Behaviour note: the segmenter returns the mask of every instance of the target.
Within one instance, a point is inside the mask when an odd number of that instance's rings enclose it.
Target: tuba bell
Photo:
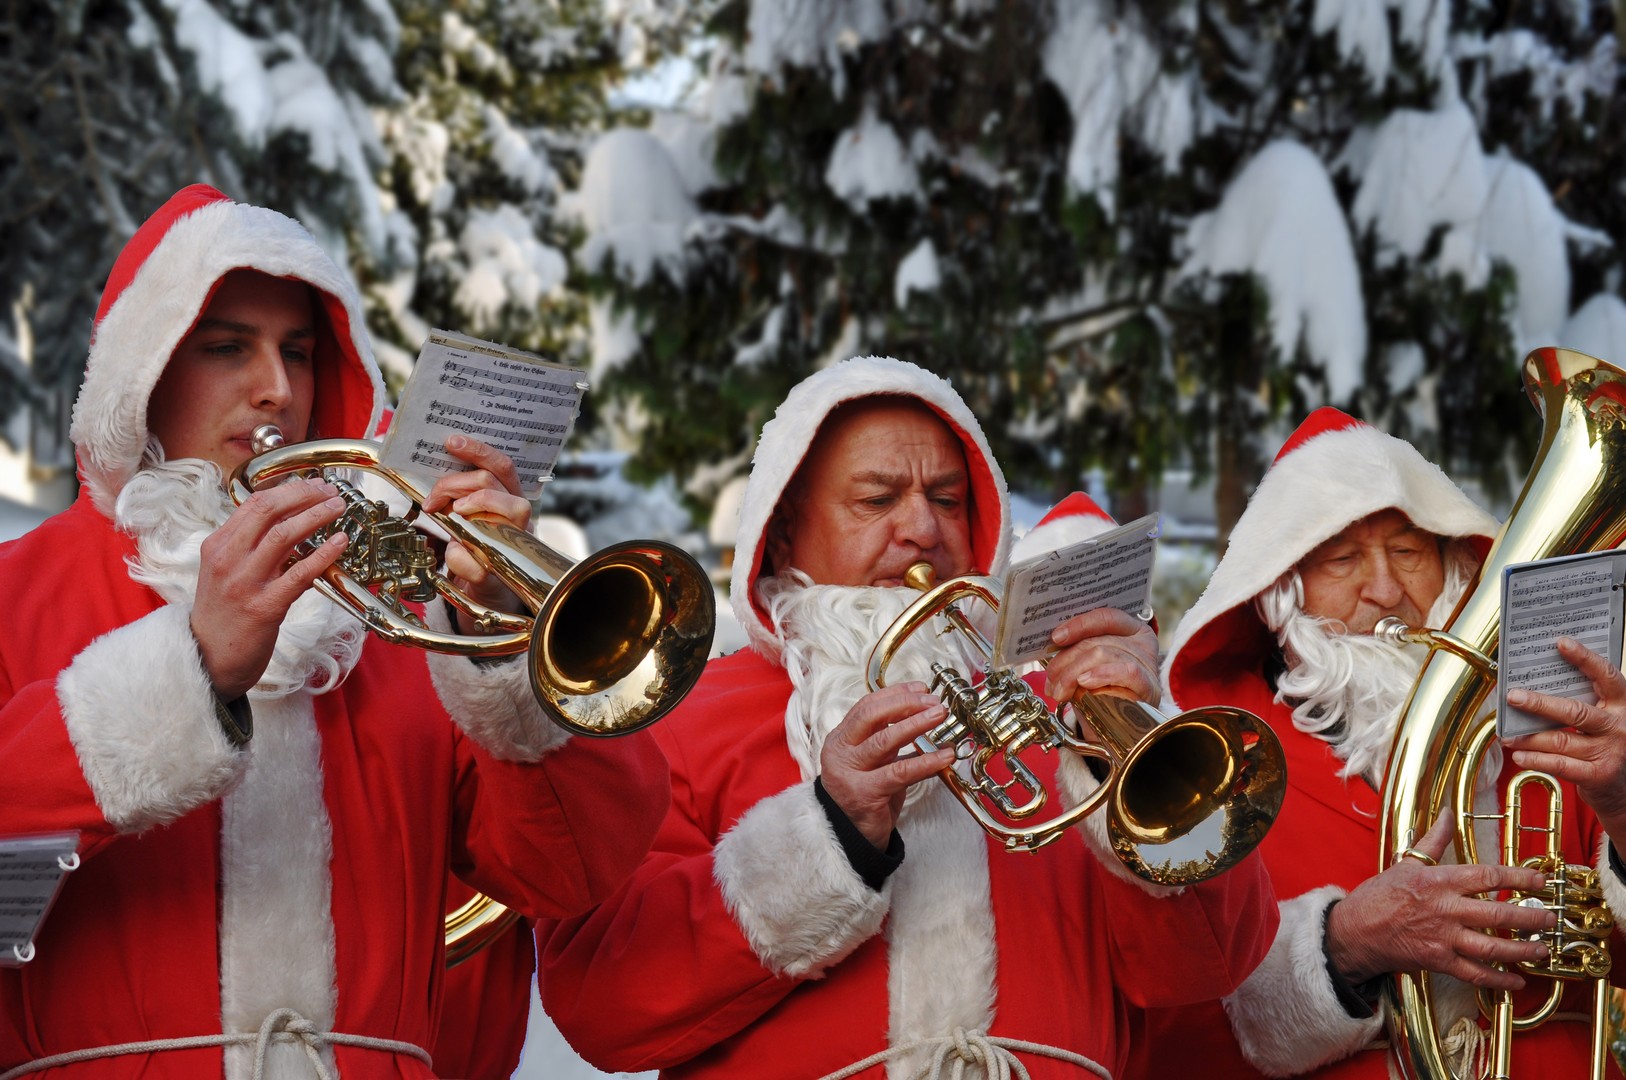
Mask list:
[[[1519,562],[1619,547],[1626,533],[1626,371],[1569,349],[1543,348],[1528,355],[1522,368],[1525,392],[1543,418],[1542,442],[1518,499],[1489,552],[1476,584],[1459,602],[1445,630],[1413,629],[1388,620],[1375,632],[1430,648],[1397,727],[1383,790],[1380,867],[1386,867],[1449,806],[1455,806],[1457,856],[1463,862],[1477,861],[1472,794],[1480,759],[1494,735],[1494,707],[1488,702],[1497,680],[1495,660],[1500,630],[1500,584],[1503,568]],[[1527,974],[1555,979],[1547,1005],[1528,1017],[1513,1017],[1510,1000],[1481,1000],[1481,1009],[1492,1023],[1495,1076],[1507,1077],[1512,1030],[1535,1026],[1553,1012],[1568,980],[1591,979],[1594,983],[1593,1075],[1601,1078],[1604,1056],[1603,992],[1609,957],[1594,954],[1614,921],[1596,893],[1596,876],[1590,867],[1567,865],[1557,850],[1556,823],[1562,813],[1556,786],[1540,774],[1519,774],[1505,794],[1503,858],[1546,869],[1550,880],[1542,895],[1513,899],[1548,906],[1559,915],[1558,927],[1547,935],[1549,962],[1522,967]],[[1415,1080],[1450,1080],[1452,1074],[1438,1029],[1429,974],[1397,973],[1387,980],[1392,1055],[1402,1075]],[[1522,857],[1516,837],[1531,830],[1520,819],[1519,804],[1531,786],[1542,788],[1548,797],[1548,851]]]
[[[499,657],[527,653],[531,689],[546,716],[574,734],[605,737],[626,734],[654,723],[680,702],[703,672],[715,625],[715,598],[706,572],[680,547],[650,539],[610,545],[575,563],[526,532],[497,517],[440,512],[428,515],[512,590],[533,613],[524,617],[492,609],[470,598],[437,571],[425,537],[411,526],[428,494],[417,482],[382,464],[376,443],[332,438],[288,445],[273,424],[253,432],[255,456],[234,471],[227,488],[239,505],[256,490],[295,475],[325,474],[331,468],[371,472],[396,487],[412,504],[400,519],[338,475],[325,475],[348,504],[338,520],[295,549],[309,552],[337,530],[350,537],[343,556],[314,583],[319,591],[357,616],[373,633],[393,643],[470,657]],[[496,938],[518,916],[481,894],[447,917],[447,962],[456,964]],[[439,594],[491,633],[471,636],[433,631],[406,605],[430,601]]]
[[[1079,694],[1069,703],[1100,742],[1081,737],[1013,671],[991,668],[994,649],[957,604],[971,598],[998,610],[1002,586],[992,578],[960,577],[935,585],[929,563],[911,566],[905,582],[924,593],[893,621],[872,650],[866,676],[871,691],[885,687],[885,672],[903,641],[939,614],[985,660],[980,686],[942,663],[933,663],[931,689],[942,697],[949,713],[941,724],[914,742],[922,754],[953,746],[958,760],[938,774],[979,825],[1013,851],[1034,851],[1063,837],[1067,829],[1098,809],[1107,813],[1107,834],[1115,854],[1137,876],[1165,886],[1201,882],[1237,864],[1262,840],[1279,811],[1285,793],[1285,766],[1280,743],[1267,725],[1246,710],[1222,706],[1192,710],[1170,719],[1144,703],[1107,695]],[[1085,801],[1039,823],[1025,824],[1047,801],[1048,793],[1020,754],[1036,745],[1043,753],[1056,748],[1102,762],[1108,776]],[[996,757],[1011,779],[1001,783],[986,768]]]

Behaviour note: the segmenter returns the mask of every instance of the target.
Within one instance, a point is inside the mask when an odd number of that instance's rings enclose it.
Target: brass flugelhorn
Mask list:
[[[1081,736],[1013,671],[992,668],[994,649],[958,605],[972,598],[997,611],[1002,598],[1000,582],[988,577],[958,577],[935,585],[931,565],[919,562],[907,572],[906,582],[924,593],[891,624],[870,653],[867,675],[870,690],[884,688],[886,670],[905,639],[939,615],[984,658],[980,684],[942,663],[933,662],[931,689],[942,697],[950,715],[914,744],[922,754],[953,746],[958,760],[938,774],[986,832],[1002,839],[1008,851],[1034,851],[1061,838],[1066,830],[1100,808],[1107,812],[1107,834],[1117,857],[1136,875],[1162,885],[1184,885],[1208,879],[1238,863],[1261,842],[1280,809],[1285,790],[1285,762],[1279,741],[1266,723],[1245,710],[1223,706],[1197,709],[1169,719],[1146,703],[1109,695],[1079,694],[1068,703],[1099,742]],[[1085,801],[1041,822],[1024,825],[1048,800],[1048,793],[1020,754],[1035,745],[1042,752],[1058,749],[1101,761],[1107,776]],[[1010,780],[1001,782],[990,775],[987,766],[997,755]]]
[[[1397,726],[1383,789],[1379,869],[1389,866],[1448,806],[1455,809],[1455,847],[1460,861],[1477,861],[1472,789],[1484,750],[1495,733],[1491,695],[1496,685],[1502,571],[1511,564],[1616,547],[1626,540],[1626,371],[1573,350],[1546,348],[1529,353],[1522,366],[1525,392],[1544,420],[1541,443],[1521,492],[1487,556],[1475,586],[1465,593],[1443,630],[1413,628],[1385,620],[1374,633],[1430,647]],[[1590,866],[1566,864],[1553,840],[1541,864],[1550,878],[1540,895],[1517,897],[1554,909],[1559,925],[1543,937],[1549,947],[1549,962],[1521,967],[1526,973],[1555,979],[1548,1005],[1527,1017],[1511,1017],[1511,1004],[1480,999],[1493,1031],[1492,1051],[1504,1078],[1508,1073],[1510,1031],[1533,1027],[1551,1015],[1567,981],[1597,978],[1609,960],[1597,931],[1610,916],[1601,900],[1587,891],[1597,882]],[[1449,1080],[1453,1075],[1438,1027],[1429,973],[1402,972],[1388,978],[1390,1043],[1398,1071],[1412,1080]],[[1504,858],[1518,858],[1514,837],[1524,828],[1513,805],[1531,781],[1521,776],[1507,794],[1510,811],[1491,816],[1504,821]],[[1603,1023],[1594,1022],[1592,1076],[1601,1077],[1607,1052]],[[1563,811],[1550,802],[1549,817]],[[1602,1008],[1595,988],[1594,1014]]]
[[[251,434],[255,456],[234,471],[227,487],[239,505],[256,490],[291,476],[321,474],[336,486],[348,505],[338,520],[300,545],[308,551],[339,530],[350,538],[343,556],[314,583],[319,591],[357,616],[372,632],[393,643],[470,657],[496,657],[527,653],[531,688],[544,713],[559,726],[585,736],[617,736],[653,724],[683,699],[705,667],[715,626],[715,599],[708,576],[691,555],[674,545],[650,539],[612,544],[575,563],[525,531],[491,515],[465,516],[448,510],[427,515],[520,598],[531,615],[508,614],[477,603],[437,572],[425,536],[411,526],[428,494],[416,481],[382,464],[377,443],[332,438],[288,445],[275,425],[263,425]],[[448,960],[454,963],[491,941],[514,917],[483,895],[448,917]],[[471,616],[489,634],[459,635],[429,630],[407,604],[426,602],[439,595]],[[383,502],[371,500],[332,469],[369,471],[395,487],[412,505],[403,517],[392,516]]]

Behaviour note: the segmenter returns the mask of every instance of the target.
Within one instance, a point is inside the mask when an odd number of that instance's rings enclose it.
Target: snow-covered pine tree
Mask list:
[[[1221,529],[1234,520],[1281,417],[1327,401],[1355,410],[1495,485],[1524,464],[1535,426],[1515,387],[1524,348],[1586,331],[1595,350],[1626,358],[1619,276],[1623,234],[1616,203],[1620,130],[1614,12],[1605,0],[1508,5],[1432,0],[1023,0],[732,0],[718,13],[707,81],[683,113],[659,118],[650,135],[618,131],[590,156],[584,180],[585,261],[604,297],[594,315],[611,387],[642,413],[645,467],[692,477],[695,496],[743,465],[751,434],[789,384],[828,359],[873,350],[912,359],[953,378],[982,417],[1017,483],[1064,491],[1091,465],[1105,469],[1123,514],[1176,457],[1219,472]]]

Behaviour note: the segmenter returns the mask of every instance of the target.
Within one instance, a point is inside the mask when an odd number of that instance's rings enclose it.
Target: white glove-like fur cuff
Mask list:
[[[506,662],[478,664],[466,657],[430,651],[427,655],[432,682],[446,710],[467,735],[499,761],[533,762],[565,743],[572,734],[549,718],[535,698],[523,654]],[[448,633],[455,632],[446,603],[438,600],[427,607],[427,623],[431,629]]]

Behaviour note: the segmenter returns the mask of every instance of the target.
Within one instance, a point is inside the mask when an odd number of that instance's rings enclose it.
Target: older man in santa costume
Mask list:
[[[606,1069],[661,1069],[666,1077],[806,1080],[828,1074],[905,1078],[938,1061],[947,1075],[992,1076],[1013,1060],[1035,1078],[1117,1075],[1134,1004],[1191,1000],[1227,993],[1256,963],[1273,927],[1274,904],[1255,858],[1207,884],[1177,890],[1150,885],[1131,875],[1109,854],[1098,818],[1036,854],[1009,854],[974,822],[935,774],[953,758],[950,750],[900,759],[899,752],[946,715],[922,680],[933,657],[969,670],[955,638],[916,633],[896,657],[887,688],[866,692],[866,659],[881,633],[918,594],[903,585],[907,568],[925,560],[939,577],[1002,572],[1010,545],[1006,486],[977,421],[947,382],[906,362],[870,357],[837,364],[798,385],[763,430],[742,507],[731,598],[752,646],[710,665],[698,687],[656,735],[674,768],[674,803],[653,850],[627,886],[590,914],[539,928],[543,1000],[562,1031],[587,1059]],[[1084,690],[1154,697],[1155,640],[1145,624],[1119,611],[1095,610],[1064,623],[1043,683],[1052,699]],[[1057,798],[1071,805],[1097,785],[1082,759],[1030,756]],[[1075,521],[1083,536],[1106,521]]]
[[[336,539],[307,554],[295,546],[341,512],[332,484],[300,478],[259,493],[233,510],[221,476],[249,457],[252,428],[275,422],[290,439],[367,436],[378,422],[382,395],[356,291],[293,220],[199,186],[177,193],[125,245],[104,291],[72,429],[84,488],[75,505],[0,551],[0,581],[11,631],[0,636],[0,828],[9,833],[77,830],[81,859],[38,934],[33,962],[0,973],[0,1074],[75,1077],[427,1077],[442,978],[447,871],[531,916],[572,914],[606,896],[638,861],[668,804],[666,768],[644,735],[608,743],[569,739],[537,709],[523,663],[478,664],[365,639],[356,620],[307,586],[346,546]],[[478,468],[437,483],[429,503],[526,522],[510,461],[466,439],[449,449]],[[457,549],[450,570],[487,600],[506,592]],[[430,624],[450,628],[438,602]]]
[[[1267,718],[1283,742],[1289,789],[1278,819],[1260,848],[1282,901],[1280,931],[1265,962],[1225,1001],[1150,1013],[1137,1045],[1133,1074],[1150,1078],[1190,1074],[1218,1077],[1295,1076],[1386,1078],[1389,1074],[1378,988],[1387,972],[1427,970],[1448,975],[1433,982],[1447,1033],[1441,1044],[1464,1076],[1484,1076],[1487,1044],[1471,987],[1519,990],[1526,980],[1496,966],[1543,958],[1545,945],[1482,934],[1481,927],[1534,931],[1553,925],[1551,914],[1479,898],[1491,890],[1540,888],[1542,873],[1505,867],[1448,865],[1449,816],[1391,867],[1377,873],[1382,786],[1395,727],[1426,653],[1418,646],[1397,646],[1370,635],[1379,619],[1395,615],[1412,627],[1443,627],[1476,574],[1499,526],[1411,446],[1331,408],[1318,410],[1290,437],[1254,493],[1205,592],[1177,627],[1164,670],[1172,699],[1183,709],[1215,704],[1240,706]],[[1586,988],[1576,985],[1564,1019],[1515,1038],[1514,1076],[1586,1076],[1587,1024]],[[1563,842],[1570,861],[1600,866],[1607,900],[1620,912],[1626,889],[1610,864],[1606,830],[1571,788]],[[1560,649],[1597,681],[1618,735],[1626,682],[1586,649],[1561,643]],[[1590,738],[1586,753],[1612,761],[1579,790],[1601,808],[1620,802],[1620,752]],[[1515,742],[1512,765],[1545,767],[1579,780],[1576,765],[1550,755],[1551,735]],[[1476,811],[1498,810],[1502,753],[1493,750],[1480,774]],[[1571,724],[1572,701],[1547,699],[1525,705]],[[1501,850],[1494,826],[1485,826],[1481,852]],[[1548,984],[1539,982],[1518,997],[1545,998]]]

